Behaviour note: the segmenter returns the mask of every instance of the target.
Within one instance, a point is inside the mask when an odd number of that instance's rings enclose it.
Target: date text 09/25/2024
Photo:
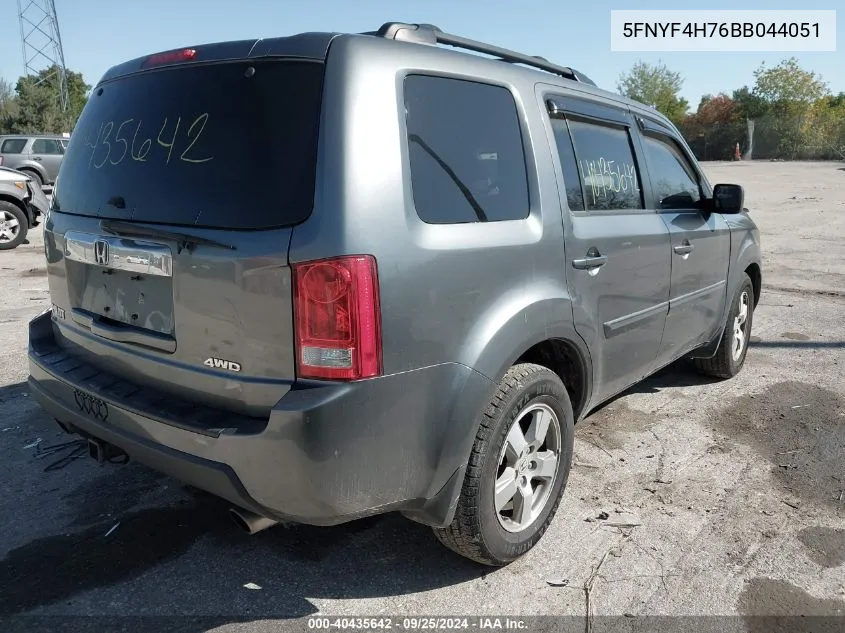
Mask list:
[[[524,630],[528,628],[527,623],[519,618],[503,617],[457,617],[453,618],[443,617],[402,617],[398,618],[384,617],[310,617],[307,623],[308,630],[361,630],[368,631],[391,630],[426,630],[430,631],[451,630]]]

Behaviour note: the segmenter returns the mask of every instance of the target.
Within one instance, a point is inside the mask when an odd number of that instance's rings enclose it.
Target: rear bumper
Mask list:
[[[327,526],[396,509],[423,523],[446,526],[451,520],[475,429],[475,418],[493,386],[486,377],[460,364],[446,364],[355,383],[324,383],[304,385],[288,392],[273,409],[266,423],[214,425],[212,429],[194,429],[145,412],[120,396],[121,388],[109,387],[109,378],[55,348],[50,313],[44,313],[31,321],[29,355],[31,393],[42,407],[67,427],[122,448],[133,459],[258,514],[282,520]],[[101,400],[106,408],[91,414],[90,395]]]

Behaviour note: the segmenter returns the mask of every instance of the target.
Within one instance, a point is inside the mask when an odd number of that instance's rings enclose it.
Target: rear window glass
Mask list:
[[[315,62],[253,60],[203,65],[195,64],[140,73],[109,82],[94,90],[73,133],[63,161],[54,207],[56,211],[105,218],[215,228],[251,229],[290,225],[308,218],[313,205],[323,64]]]
[[[0,147],[0,153],[17,154],[21,154],[26,144],[26,139],[8,139],[4,141]]]

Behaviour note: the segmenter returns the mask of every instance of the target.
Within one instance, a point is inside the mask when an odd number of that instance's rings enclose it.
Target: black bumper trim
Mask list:
[[[58,379],[103,400],[110,406],[117,407],[170,426],[215,438],[219,437],[227,428],[238,434],[258,434],[267,426],[267,419],[248,417],[181,400],[177,397],[146,387],[140,386],[96,368],[59,347],[52,338],[30,338],[30,357],[40,366]]]
[[[116,427],[103,425],[87,420],[81,423],[79,417],[58,401],[31,376],[27,381],[30,391],[43,407],[57,419],[62,427],[82,436],[94,438],[107,442],[124,450],[133,460],[222,498],[246,510],[282,521],[291,519],[273,512],[257,503],[246,490],[234,470],[226,464],[210,460],[132,435]]]

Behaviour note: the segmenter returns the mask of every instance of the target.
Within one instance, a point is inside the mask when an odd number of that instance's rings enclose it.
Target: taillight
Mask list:
[[[293,265],[294,315],[298,376],[305,378],[352,380],[377,376],[382,372],[382,354],[378,276],[375,258],[367,255],[334,258]]]
[[[0,165],[1,167],[4,163],[4,157],[2,156],[0,156]]]

